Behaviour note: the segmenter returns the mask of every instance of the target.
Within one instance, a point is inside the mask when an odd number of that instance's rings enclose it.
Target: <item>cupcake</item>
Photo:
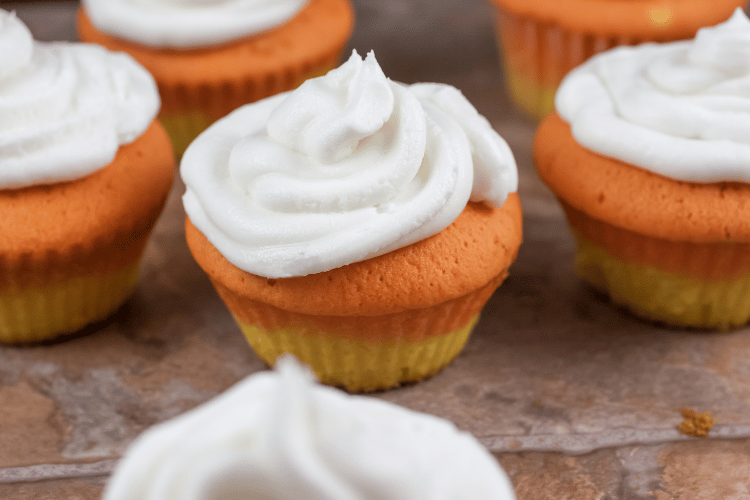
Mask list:
[[[497,36],[507,87],[515,104],[529,115],[541,118],[553,110],[555,90],[566,73],[593,55],[620,45],[634,45],[646,42],[666,42],[692,38],[699,28],[716,24],[727,19],[736,7],[748,5],[746,0],[523,0],[491,0],[496,9]]]
[[[97,43],[110,49],[127,52],[153,74],[163,101],[159,117],[170,136],[178,158],[190,142],[211,123],[240,106],[296,87],[307,78],[319,76],[336,66],[353,28],[353,11],[349,0],[83,0],[77,19],[78,32],[82,41]]]
[[[148,235],[163,206],[172,183],[174,160],[167,134],[154,120],[160,104],[155,83],[148,73],[126,54],[115,54],[95,45],[35,42],[25,25],[12,14],[0,9],[0,219],[0,342],[29,342],[43,340],[74,331],[103,318],[119,307],[136,286],[139,259]]]
[[[739,8],[728,22],[700,30],[694,40],[614,49],[592,59],[566,76],[556,96],[556,110],[540,126],[534,141],[534,154],[539,175],[561,201],[579,246],[575,266],[582,277],[639,315],[670,324],[723,329],[744,325],[750,318],[750,85],[750,22]]]
[[[459,431],[452,423],[431,415],[415,412],[381,400],[362,396],[350,396],[338,390],[314,384],[312,375],[288,357],[280,359],[275,372],[262,372],[248,377],[211,401],[176,418],[148,429],[128,449],[105,488],[103,500],[163,499],[177,500],[200,499],[361,500],[514,500],[515,496],[509,480],[494,458],[468,433]]]
[[[186,234],[191,253],[210,278],[257,354],[269,365],[283,352],[290,352],[312,367],[321,381],[356,391],[381,389],[433,375],[461,351],[483,305],[505,277],[521,242],[521,218],[515,162],[508,147],[456,88],[438,84],[403,85],[387,80],[371,52],[364,61],[355,52],[345,64],[322,77],[306,81],[299,89],[240,108],[206,130],[186,151],[180,169],[187,188],[183,200],[187,215]]]

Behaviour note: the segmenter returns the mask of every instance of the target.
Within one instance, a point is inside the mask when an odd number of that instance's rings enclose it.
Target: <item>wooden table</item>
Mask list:
[[[373,48],[385,74],[398,81],[440,81],[458,86],[510,144],[518,161],[526,237],[509,278],[491,299],[464,352],[439,375],[416,385],[373,396],[446,418],[479,437],[509,473],[520,500],[567,499],[750,499],[750,328],[719,334],[666,328],[641,321],[614,306],[576,279],[572,265],[574,246],[558,204],[534,173],[530,150],[535,124],[513,109],[506,95],[494,40],[491,9],[486,0],[355,0],[358,24],[350,46],[363,54]],[[252,352],[204,274],[193,261],[183,240],[182,183],[177,181],[147,249],[140,284],[134,296],[108,321],[66,341],[41,346],[0,348],[0,499],[96,499],[115,463],[129,443],[144,429],[206,401],[249,374],[265,368]],[[5,9],[16,9],[40,40],[74,40],[74,1],[3,3]],[[718,419],[708,439],[690,438],[677,432],[683,406],[710,412]]]

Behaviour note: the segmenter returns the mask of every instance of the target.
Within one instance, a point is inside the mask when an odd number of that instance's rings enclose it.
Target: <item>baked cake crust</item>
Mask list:
[[[292,278],[270,279],[245,272],[227,261],[192,223],[186,218],[186,238],[193,256],[214,282],[222,285],[245,299],[257,301],[288,311],[313,315],[352,316],[376,316],[432,306],[466,295],[484,287],[498,278],[502,281],[515,257],[522,238],[521,207],[517,193],[511,193],[502,208],[492,209],[483,204],[470,202],[452,225],[434,236],[384,255],[322,273]]]
[[[162,209],[174,177],[174,158],[166,132],[155,120],[144,133],[132,143],[121,146],[112,162],[107,166],[83,178],[67,182],[16,189],[0,190],[0,270],[0,288],[39,285],[46,269],[50,270],[46,281],[62,281],[74,277],[87,276],[116,271],[135,261],[141,253],[150,230]]]
[[[578,144],[572,134],[569,125],[556,113],[552,113],[540,126],[534,139],[534,157],[539,175],[555,194],[569,205],[593,218],[642,235],[668,240],[698,243],[719,242],[750,243],[750,184],[725,182],[699,184],[669,179],[621,161],[594,153]],[[571,175],[571,169],[575,169],[575,175]]]

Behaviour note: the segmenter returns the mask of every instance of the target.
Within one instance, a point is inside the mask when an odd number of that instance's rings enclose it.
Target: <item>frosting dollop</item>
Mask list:
[[[70,180],[82,177],[107,165],[113,160],[120,145],[131,142],[145,131],[158,112],[160,101],[156,85],[150,74],[126,54],[109,52],[98,46],[84,44],[35,42],[27,28],[14,14],[0,9],[0,189],[15,188]]]
[[[499,207],[517,187],[517,170],[510,148],[456,88],[439,84],[400,85],[386,78],[371,52],[364,61],[355,52],[345,64],[322,77],[309,80],[296,90],[242,107],[210,127],[186,150],[180,171],[188,189],[182,201],[192,222],[229,261],[245,271],[272,279],[318,273],[387,253],[440,232],[456,219],[470,199]]]
[[[310,0],[83,0],[84,8],[93,25],[101,31],[123,39],[153,47],[192,48],[221,44],[267,31],[283,24],[302,10]]]
[[[694,40],[660,44],[649,43],[633,47],[620,47],[594,57],[567,75],[558,90],[555,103],[558,112],[571,126],[572,134],[581,145],[595,152],[621,160],[670,178],[691,182],[750,181],[750,21],[739,7],[727,22],[700,30]]]
[[[418,413],[374,398],[348,395],[336,389],[312,384],[313,377],[290,357],[281,357],[274,372],[262,372],[247,378],[206,404],[172,420],[149,429],[134,442],[118,465],[105,490],[104,500],[160,499],[183,500],[257,499],[270,500],[510,500],[515,498],[509,480],[495,460],[470,434],[459,431],[450,422],[430,415]]]

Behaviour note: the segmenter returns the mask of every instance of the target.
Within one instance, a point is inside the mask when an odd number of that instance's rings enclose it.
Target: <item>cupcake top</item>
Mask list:
[[[688,182],[750,181],[750,22],[741,9],[737,9],[731,19],[717,26],[701,29],[693,40],[663,44],[645,44],[633,47],[620,47],[594,57],[567,75],[559,88],[555,102],[558,113],[571,125],[571,131],[578,143],[594,152],[623,161],[669,178]]]
[[[626,41],[647,40],[658,41],[681,40],[694,36],[697,29],[703,26],[708,26],[724,21],[736,7],[746,5],[746,0],[567,0],[491,0],[496,4],[518,15],[531,17],[547,25],[557,25],[573,32],[573,44],[580,33],[590,36],[601,36],[609,40],[621,38]],[[552,31],[551,37],[561,35]]]
[[[185,49],[221,44],[267,31],[285,23],[303,9],[310,0],[83,0],[84,8],[93,25],[102,32],[127,40],[152,47],[167,47]]]
[[[53,183],[81,178],[109,164],[114,158],[120,146],[131,142],[144,132],[157,114],[160,104],[157,87],[150,74],[126,54],[109,52],[98,46],[84,44],[36,42],[25,25],[13,14],[0,9],[0,189],[18,188],[32,185]]]
[[[371,52],[364,61],[355,52],[345,64],[322,77],[304,82],[298,89],[242,107],[210,127],[191,144],[182,159],[181,173],[188,189],[183,199],[189,219],[232,264],[250,273],[270,278],[298,276],[319,273],[390,252],[440,232],[454,221],[470,199],[498,207],[517,189],[517,171],[510,148],[455,87],[437,84],[401,85],[386,78]]]
[[[136,440],[118,466],[105,491],[104,500],[161,499],[220,499],[224,498],[318,500],[512,500],[514,495],[508,479],[493,457],[468,433],[458,431],[450,422],[372,398],[348,395],[336,389],[315,385],[311,374],[301,368],[290,356],[277,361],[277,371],[259,373],[249,377],[213,400],[181,416],[152,428]]]

